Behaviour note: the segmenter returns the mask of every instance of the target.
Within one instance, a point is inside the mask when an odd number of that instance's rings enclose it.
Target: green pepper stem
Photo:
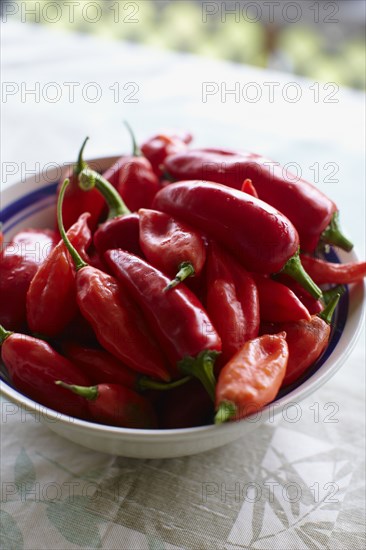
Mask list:
[[[337,286],[325,291],[323,291],[323,294],[322,299],[325,305],[326,305],[330,302],[334,295],[339,294],[340,294],[341,297],[346,291],[346,287],[343,285],[337,285]]]
[[[324,309],[319,313],[317,315],[328,324],[330,325],[335,310],[337,306],[340,299],[341,295],[339,292],[332,297]]]
[[[179,265],[179,270],[177,274],[173,280],[165,287],[164,292],[174,288],[186,279],[186,278],[191,277],[195,275],[195,270],[193,264],[190,262],[184,262]]]
[[[335,211],[333,215],[331,220],[327,228],[322,232],[320,239],[325,243],[337,246],[344,250],[348,252],[352,250],[353,246],[353,243],[343,235],[340,227],[339,216],[339,211]]]
[[[133,145],[132,152],[132,156],[137,157],[141,157],[142,155],[142,153],[137,143],[135,135],[131,127],[127,121],[123,121],[125,126],[127,129],[130,135],[132,142],[132,147]]]
[[[126,215],[131,213],[117,191],[112,184],[95,171],[88,168],[84,168],[79,175],[79,187],[84,191],[89,191],[94,188],[95,188],[102,194],[108,205],[109,211],[108,219],[112,219],[117,217]]]
[[[156,381],[149,378],[143,375],[137,382],[137,390],[145,390],[149,389],[158,390],[163,390],[161,391],[173,389],[181,386],[187,383],[192,377],[187,376],[178,380],[172,382],[166,383]]]
[[[315,283],[308,274],[303,267],[300,260],[299,249],[286,263],[280,272],[289,276],[299,283],[307,292],[317,300],[322,297],[322,291]]]
[[[12,334],[14,333],[10,331],[7,331],[1,324],[0,326],[0,345],[2,345],[5,340]]]
[[[195,377],[200,380],[213,401],[215,401],[215,390],[216,382],[213,369],[216,358],[219,353],[211,350],[205,350],[197,355],[197,357],[186,357],[178,362],[178,368],[186,375]]]
[[[237,406],[232,402],[228,401],[224,401],[222,402],[221,402],[218,408],[214,419],[214,423],[217,425],[224,423],[231,419],[236,415],[237,411]]]
[[[87,163],[83,160],[83,155],[86,144],[90,137],[86,137],[80,149],[78,157],[77,162],[74,168],[74,176],[78,176],[83,169],[87,167]]]
[[[58,227],[63,241],[66,247],[70,254],[75,265],[77,271],[87,266],[88,265],[81,257],[69,240],[65,231],[62,215],[62,207],[65,193],[66,189],[70,182],[69,179],[65,179],[62,185],[59,195],[57,205],[57,213]]]
[[[92,386],[88,387],[84,386],[72,385],[67,384],[61,381],[55,381],[55,384],[60,386],[71,391],[76,394],[89,400],[93,400],[97,399],[98,395],[98,386]]]

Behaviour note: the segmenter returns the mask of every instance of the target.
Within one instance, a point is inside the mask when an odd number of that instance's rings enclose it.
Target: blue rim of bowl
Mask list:
[[[33,191],[10,204],[2,210],[0,219],[3,225],[3,230],[5,234],[22,221],[56,203],[56,190],[59,182],[55,182],[34,191]],[[321,367],[331,355],[335,349],[341,337],[346,324],[349,307],[349,291],[347,286],[346,291],[342,297],[333,317],[331,335],[329,343],[325,351],[322,355],[303,376],[290,385],[281,389],[275,400],[272,403],[273,405],[299,387],[312,377]],[[159,433],[176,432],[181,432],[187,430],[198,430],[209,427],[214,425],[206,425],[195,428],[164,430],[138,430],[141,432],[150,433],[158,431]],[[332,248],[324,254],[324,258],[328,261],[340,263],[339,257]],[[99,425],[92,422],[75,419],[85,425],[114,428],[109,426]],[[17,391],[3,376],[0,371],[0,380],[14,390]],[[42,407],[45,407],[25,395],[24,397]],[[62,415],[53,409],[49,409],[62,417]],[[134,431],[127,428],[123,429],[127,431]]]

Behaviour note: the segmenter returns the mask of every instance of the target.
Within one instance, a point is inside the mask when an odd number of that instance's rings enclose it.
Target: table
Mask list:
[[[266,424],[231,445],[201,455],[169,460],[134,460],[92,452],[58,437],[36,419],[3,400],[1,404],[1,456],[2,478],[1,525],[2,547],[9,549],[66,549],[83,548],[167,550],[172,549],[325,549],[364,548],[365,434],[365,341],[362,337],[344,366],[331,381],[283,417]],[[130,143],[121,121],[128,118],[140,139],[162,127],[190,128],[199,144],[253,149],[302,171],[304,177],[314,181],[340,205],[343,226],[350,231],[360,257],[365,257],[365,204],[364,129],[365,101],[364,94],[269,71],[80,35],[54,32],[46,28],[9,22],[2,28],[2,151],[2,189],[39,167],[72,160],[86,134],[92,136],[86,153],[89,158],[129,151]]]

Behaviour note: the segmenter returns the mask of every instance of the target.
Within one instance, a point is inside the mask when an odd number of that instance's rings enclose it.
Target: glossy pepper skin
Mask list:
[[[314,298],[307,292],[295,281],[289,277],[285,275],[280,274],[276,279],[276,281],[281,283],[290,289],[297,297],[305,307],[311,315],[317,314],[323,310],[324,306],[321,300],[317,300]]]
[[[154,341],[138,307],[127,294],[115,278],[102,271],[87,264],[81,257],[71,243],[63,227],[61,210],[64,193],[67,188],[68,180],[65,180],[60,193],[57,207],[59,228],[63,243],[71,257],[70,263],[76,271],[74,278],[74,291],[77,304],[81,313],[92,327],[97,339],[102,346],[132,369],[159,379],[169,380],[169,374],[166,368],[165,359]]]
[[[30,331],[40,334],[53,337],[62,332],[78,312],[77,308],[75,286],[75,270],[69,260],[67,249],[61,240],[48,256],[32,280],[26,296],[27,320]],[[88,257],[85,251],[91,242],[91,234],[88,224],[90,214],[82,214],[78,220],[68,231],[68,235],[71,241],[84,258]]]
[[[244,344],[248,340],[255,338],[258,334],[260,322],[259,307],[259,299],[257,287],[253,278],[234,258],[215,243],[210,241],[208,252],[207,277],[207,311],[222,340],[222,355],[219,363],[228,361]]]
[[[61,377],[69,383],[74,384],[90,385],[90,380],[76,366],[56,352],[49,344],[41,340],[23,334],[13,333],[7,333],[0,326],[0,342],[2,340],[1,357],[9,374],[10,378],[16,389],[32,399],[45,406],[62,413],[79,418],[88,418],[88,411],[83,400],[75,395],[71,395],[65,389],[55,386],[55,381]]]
[[[147,399],[128,388],[118,384],[100,384],[96,386],[89,387],[85,387],[74,385],[64,385],[62,382],[60,385],[83,397],[88,407],[89,413],[93,421],[103,424],[130,428],[149,429],[153,429],[157,427],[156,414],[151,404]]]
[[[79,188],[78,181],[78,177],[80,173],[87,165],[83,158],[83,154],[85,146],[89,138],[87,137],[84,142],[79,153],[78,159],[72,170],[70,177],[70,185],[67,190],[63,205],[63,217],[66,231],[77,221],[80,216],[86,212],[90,213],[89,224],[92,229],[96,227],[105,207],[104,201],[97,189],[93,189],[90,194],[86,194]],[[60,182],[57,189],[57,196],[59,195],[62,183]]]
[[[302,250],[309,252],[313,252],[323,232],[330,224],[333,216],[337,211],[337,206],[316,187],[292,174],[287,170],[272,161],[254,153],[215,149],[194,149],[171,156],[165,159],[164,166],[167,172],[176,180],[206,180],[221,183],[236,189],[241,189],[243,182],[247,178],[251,180],[260,199],[282,212],[294,225],[298,231]],[[352,248],[351,243],[345,242],[346,250]]]
[[[200,275],[204,266],[206,258],[206,249],[204,241],[200,233],[183,222],[179,221],[164,213],[155,210],[143,209],[139,209],[140,245],[144,255],[149,263],[172,278],[176,277],[176,282],[170,283],[171,288],[186,278],[185,276]]]
[[[140,151],[136,142],[135,137],[129,125],[125,122],[127,129],[130,133],[133,145],[133,150],[132,155],[124,157],[120,167],[116,188],[126,205],[132,212],[136,211],[140,208],[150,208],[154,197],[160,187],[158,178],[154,172],[151,164],[148,159],[143,156]]]
[[[126,215],[117,217],[107,221],[99,227],[95,233],[93,238],[95,247],[101,258],[106,250],[120,248],[126,250],[140,256],[143,256],[140,245],[139,214],[128,214]]]
[[[144,155],[150,162],[155,174],[160,178],[162,175],[162,170],[161,168],[163,163],[168,156],[187,150],[187,146],[193,139],[191,134],[186,132],[180,135],[171,134],[163,132],[165,133],[157,134],[150,138],[141,145],[141,150]]]
[[[318,284],[349,284],[361,281],[362,279],[366,277],[366,262],[353,262],[342,264],[328,262],[302,254],[301,256],[301,260],[305,268],[313,279]]]
[[[169,282],[168,278],[158,270],[136,256],[121,250],[113,250],[106,253],[106,257],[108,264],[116,276],[128,290],[141,307],[145,316],[173,365],[187,356],[195,356],[204,350],[208,349],[221,352],[221,341],[202,305],[191,291],[186,287],[181,285],[169,293],[163,294],[164,289]]]
[[[161,272],[136,256],[121,250],[107,251],[105,256],[108,264],[112,271],[140,306],[146,319],[160,344],[170,361],[173,375],[178,378],[182,373],[199,377],[212,396],[214,388],[213,369],[214,360],[222,347],[221,340],[203,307],[194,294],[183,284],[164,294],[164,290],[169,283],[169,279]]]
[[[51,230],[29,229],[21,232],[14,236],[11,242],[5,246],[0,256],[0,323],[12,330],[20,330],[26,322],[26,295],[31,282],[37,271],[57,243],[57,235]]]
[[[216,388],[216,412],[215,423],[219,424],[228,420],[238,420],[252,413],[256,412],[269,403],[275,398],[281,386],[286,370],[289,355],[288,346],[285,338],[287,333],[283,332],[275,335],[264,335],[253,340],[246,342],[242,348],[225,366],[220,373]]]
[[[310,320],[310,313],[293,291],[285,285],[264,276],[257,274],[255,277],[259,298],[261,320],[274,322],[297,321],[301,319]]]
[[[230,188],[218,183],[198,181],[185,181],[169,185],[158,192],[154,200],[153,208],[183,220],[226,247],[238,258],[249,271],[267,273],[275,273],[281,270],[287,261],[297,252],[299,245],[299,238],[296,230],[290,221],[278,211],[258,199],[240,191]]]
[[[138,308],[115,278],[91,266],[87,266],[77,271],[76,280],[76,287],[77,303],[82,314],[91,325],[99,342],[102,346],[132,369],[155,378],[168,381],[170,376],[165,364],[165,360],[153,338]]]

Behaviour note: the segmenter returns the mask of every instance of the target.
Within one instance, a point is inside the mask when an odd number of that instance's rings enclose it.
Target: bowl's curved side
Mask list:
[[[331,344],[328,351],[315,366],[300,382],[281,393],[279,397],[257,414],[240,421],[218,426],[211,425],[194,428],[167,430],[137,430],[100,425],[66,416],[41,405],[23,395],[9,384],[3,371],[1,375],[0,390],[3,395],[18,406],[35,415],[53,431],[70,440],[95,450],[135,458],[169,458],[200,453],[226,444],[248,433],[264,422],[271,420],[278,414],[286,414],[289,407],[297,405],[334,375],[346,360],[351,352],[360,333],[364,316],[365,286],[361,283],[351,287],[336,318],[336,327],[333,331]],[[2,207],[1,218],[5,235],[8,239],[16,232],[25,227],[46,227],[54,222],[55,192],[59,180],[64,178],[70,172],[70,166],[65,165],[61,174],[58,168],[14,185],[2,192]],[[97,170],[104,171],[119,157],[110,157],[89,161]],[[340,257],[342,262],[358,260],[355,253],[340,252]]]

